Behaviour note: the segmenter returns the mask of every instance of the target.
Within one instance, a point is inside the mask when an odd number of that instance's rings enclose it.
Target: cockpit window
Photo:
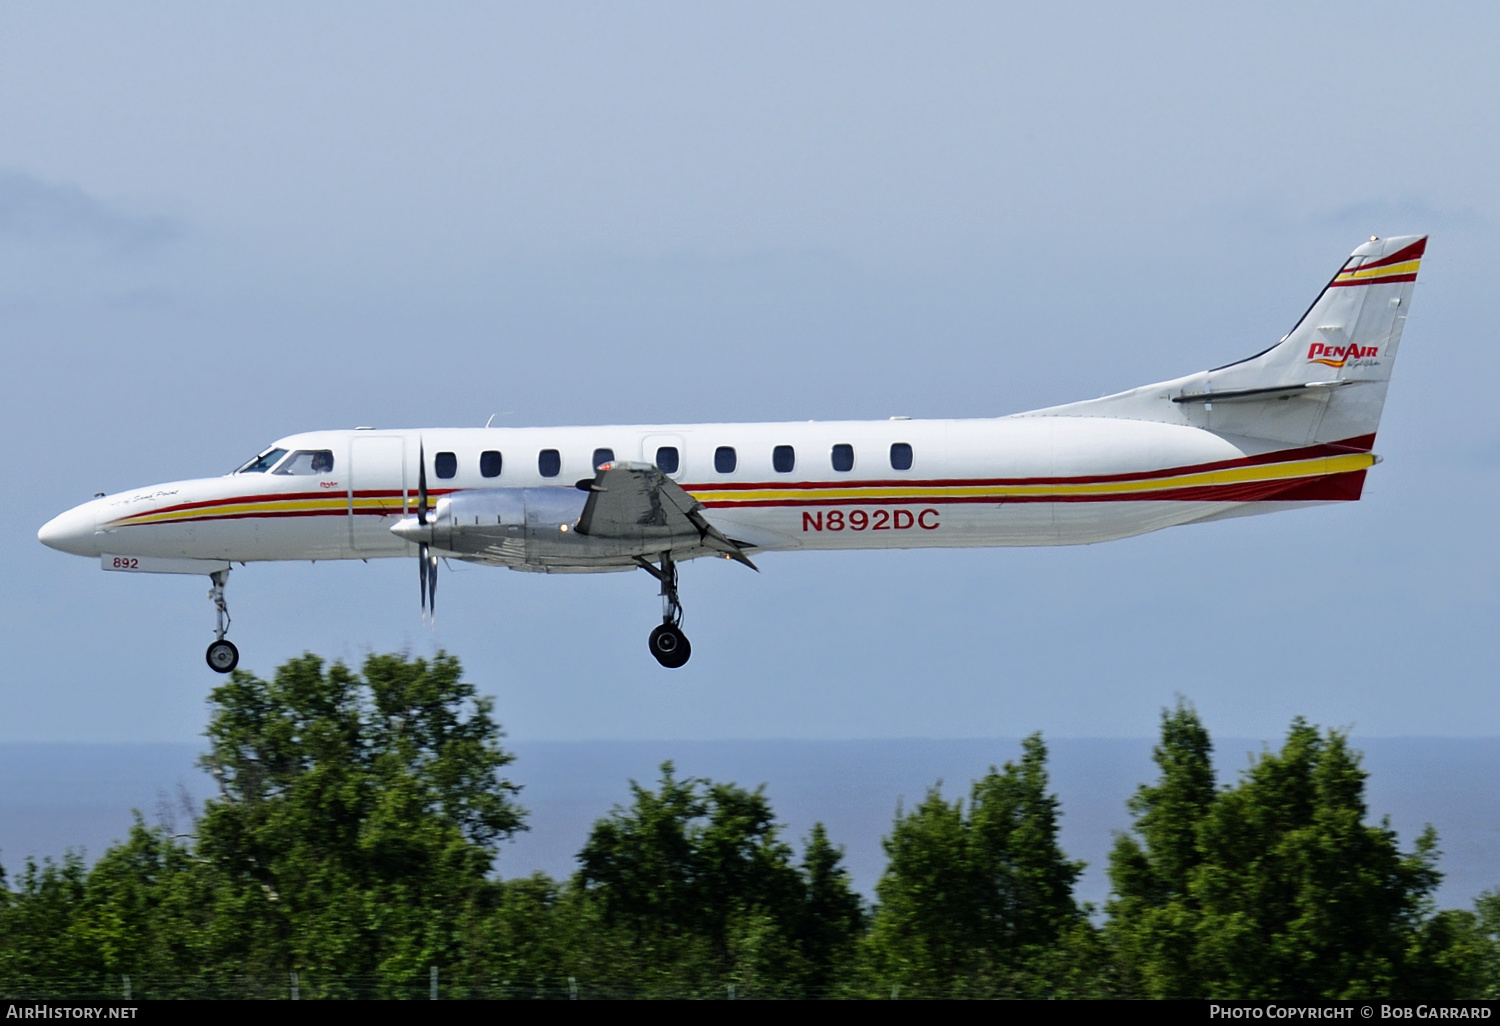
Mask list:
[[[289,451],[282,448],[272,448],[258,455],[237,469],[234,473],[264,473],[276,464]]]
[[[282,475],[310,476],[331,473],[334,467],[334,457],[331,450],[298,450],[275,469],[274,474]]]

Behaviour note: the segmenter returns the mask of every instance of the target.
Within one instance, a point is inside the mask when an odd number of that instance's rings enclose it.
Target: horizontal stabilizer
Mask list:
[[[1335,380],[1311,382],[1295,385],[1218,391],[1188,392],[1171,397],[1173,403],[1223,403],[1280,400],[1295,398],[1327,398],[1335,389],[1360,382],[1353,380]]]

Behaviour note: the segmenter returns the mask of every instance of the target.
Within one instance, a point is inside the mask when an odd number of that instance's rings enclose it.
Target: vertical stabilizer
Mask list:
[[[1234,430],[1234,421],[1245,420],[1239,433],[1290,441],[1329,442],[1368,437],[1373,444],[1427,240],[1425,236],[1373,240],[1357,248],[1290,333],[1280,343],[1262,354],[1208,373],[1204,388],[1209,391],[1247,390],[1291,385],[1310,386],[1307,400],[1296,395],[1257,402],[1219,403],[1219,431]],[[1277,430],[1275,406],[1314,406],[1322,416],[1298,416],[1283,426],[1299,437],[1286,438]],[[1234,406],[1244,407],[1243,417],[1233,415]],[[1300,422],[1307,422],[1308,433],[1302,436]]]
[[[1041,415],[1126,417],[1184,423],[1219,433],[1301,445],[1336,443],[1368,450],[1373,443],[1427,240],[1426,235],[1373,239],[1357,248],[1283,340],[1259,354],[1225,366],[1095,400],[1035,412]]]

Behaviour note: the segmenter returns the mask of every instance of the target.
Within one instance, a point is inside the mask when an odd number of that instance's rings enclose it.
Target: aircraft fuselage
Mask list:
[[[316,473],[279,473],[274,469],[179,481],[103,496],[63,514],[41,530],[43,542],[81,555],[227,561],[362,559],[415,555],[416,547],[390,530],[416,509],[418,447],[428,456],[428,486],[433,499],[488,491],[539,494],[556,509],[558,525],[577,518],[587,496],[574,483],[594,476],[596,455],[655,464],[664,449],[676,450],[677,470],[668,475],[704,506],[706,516],[719,530],[755,551],[1083,544],[1120,538],[1230,513],[1357,498],[1370,457],[1368,439],[1296,447],[1224,435],[1188,425],[1097,417],[1020,416],[971,420],[910,420],[500,429],[344,430],[310,432],[280,439],[272,449],[331,454],[329,469]],[[545,558],[453,553],[454,557],[524,569],[597,570],[635,568],[632,555],[568,565],[566,546]]]

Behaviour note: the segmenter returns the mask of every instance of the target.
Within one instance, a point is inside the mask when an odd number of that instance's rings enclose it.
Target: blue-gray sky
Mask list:
[[[1146,736],[1179,693],[1222,735],[1276,738],[1295,715],[1366,734],[1500,734],[1496,620],[1500,435],[1493,416],[1496,167],[1500,162],[1500,13],[1481,5],[861,4],[47,4],[0,6],[0,344],[4,354],[3,471],[15,494],[0,543],[7,585],[0,595],[0,740],[192,740],[203,724],[212,613],[199,578],[129,578],[39,546],[36,527],[94,492],[226,471],[279,435],[320,427],[509,424],[995,415],[1118,390],[1248,356],[1284,333],[1352,247],[1371,234],[1433,233],[1364,500],[1360,504],[1192,527],[1086,549],[767,555],[760,575],[719,561],[683,570],[693,662],[669,675],[644,648],[659,605],[645,574],[550,578],[472,567],[444,574],[437,630],[419,625],[413,561],[252,567],[232,573],[229,595],[245,666],[263,672],[305,649],[357,662],[369,650],[455,651],[516,738]]]

